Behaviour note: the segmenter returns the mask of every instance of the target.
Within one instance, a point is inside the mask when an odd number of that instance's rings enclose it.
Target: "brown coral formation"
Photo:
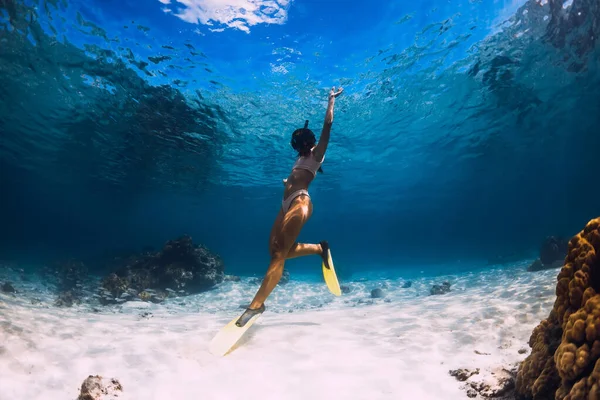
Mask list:
[[[556,300],[548,318],[542,321],[533,331],[529,341],[532,351],[519,368],[516,385],[518,399],[555,399],[559,400],[600,399],[600,257],[600,217],[590,221],[582,231],[570,240],[565,263],[557,277]]]
[[[118,269],[104,278],[98,293],[99,299],[102,304],[110,304],[121,303],[137,298],[144,301],[161,302],[170,295],[177,295],[198,293],[211,288],[224,280],[224,264],[220,256],[210,251],[205,245],[194,245],[190,236],[185,235],[177,239],[168,241],[160,252],[152,253],[145,253],[131,257]]]

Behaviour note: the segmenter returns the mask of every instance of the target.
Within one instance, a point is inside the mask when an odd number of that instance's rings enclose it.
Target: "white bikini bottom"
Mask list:
[[[289,195],[286,199],[282,200],[282,209],[284,213],[287,213],[293,200],[297,198],[298,196],[303,195],[310,196],[307,190],[305,189],[301,189],[296,191]]]

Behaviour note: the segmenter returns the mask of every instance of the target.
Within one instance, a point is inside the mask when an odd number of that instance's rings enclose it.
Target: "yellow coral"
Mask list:
[[[522,363],[517,374],[516,388],[518,397],[524,399],[555,399],[559,400],[592,399],[600,399],[600,293],[600,261],[597,256],[600,252],[600,217],[590,221],[582,231],[571,239],[565,263],[557,277],[556,300],[548,318],[542,321],[533,331],[529,341],[532,352]]]

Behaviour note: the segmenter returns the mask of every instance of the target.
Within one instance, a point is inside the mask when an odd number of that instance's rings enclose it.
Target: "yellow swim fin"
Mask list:
[[[237,317],[229,322],[226,326],[222,328],[212,340],[209,347],[209,351],[216,356],[223,356],[227,354],[242,337],[245,333],[256,321],[260,316],[264,310],[264,304],[260,309],[255,311],[251,310],[247,310],[241,317]],[[241,327],[236,324],[240,320],[245,320],[246,322]]]
[[[332,259],[331,254],[328,243],[324,240],[321,245],[325,254],[324,255],[322,263],[323,276],[327,286],[331,293],[337,296],[341,296],[341,289],[337,277]]]

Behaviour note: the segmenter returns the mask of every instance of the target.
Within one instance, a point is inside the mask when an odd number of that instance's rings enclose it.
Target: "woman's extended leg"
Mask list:
[[[287,213],[280,212],[275,222],[271,232],[270,243],[271,261],[261,286],[258,291],[249,307],[251,309],[257,309],[261,307],[279,281],[282,275],[285,261],[289,254],[291,249],[296,246],[296,240],[303,226],[310,217],[312,213],[312,204],[308,196],[299,196],[292,204]]]

